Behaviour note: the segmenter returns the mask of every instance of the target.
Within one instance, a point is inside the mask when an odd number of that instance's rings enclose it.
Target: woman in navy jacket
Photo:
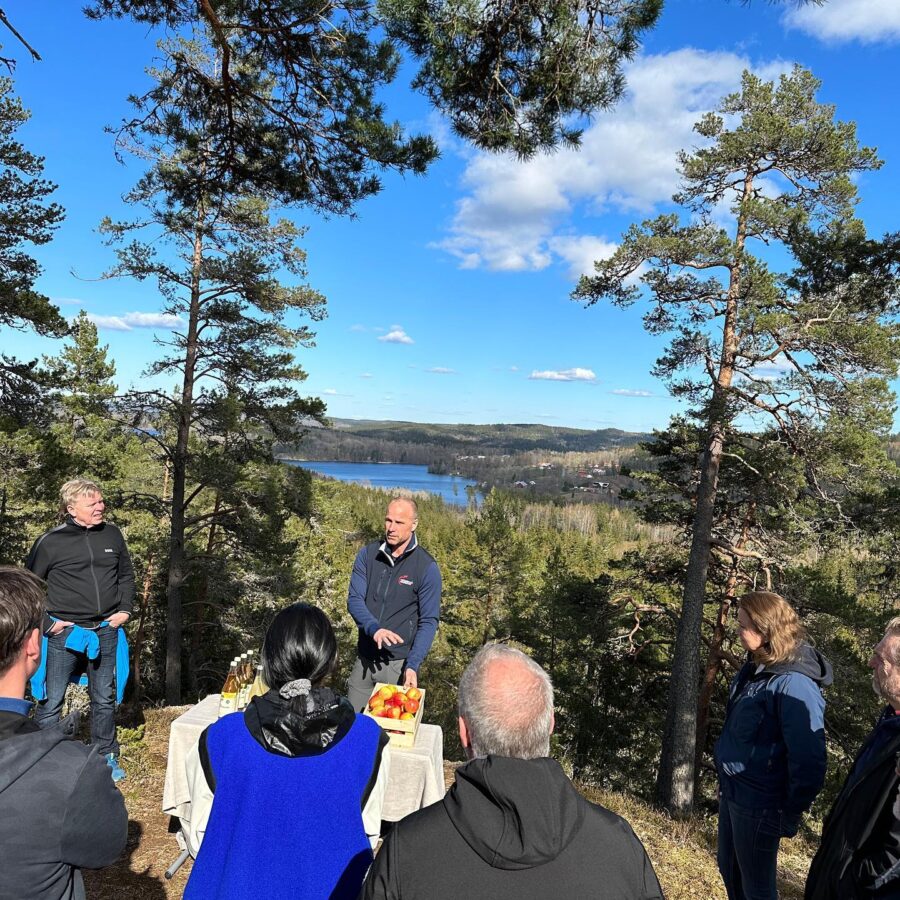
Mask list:
[[[794,610],[779,594],[757,591],[741,597],[738,613],[739,640],[748,653],[747,661],[732,681],[723,731],[714,749],[720,794],[718,864],[730,900],[777,900],[776,867],[780,839],[796,834],[802,814],[809,808],[824,783],[826,760],[824,725],[824,701],[820,688],[832,682],[831,665],[805,639],[805,632]]]

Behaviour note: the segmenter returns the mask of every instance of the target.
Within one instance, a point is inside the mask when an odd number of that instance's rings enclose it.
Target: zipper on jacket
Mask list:
[[[102,614],[99,586],[94,567],[94,556],[89,537],[89,529],[85,529],[85,539],[89,551],[90,563],[90,569],[95,588],[97,603],[97,610],[98,614]]]
[[[380,582],[379,587],[381,595],[381,603],[379,619],[379,623],[383,622],[386,603],[386,597],[390,586],[390,582],[393,574],[393,569],[388,569],[383,572]]]

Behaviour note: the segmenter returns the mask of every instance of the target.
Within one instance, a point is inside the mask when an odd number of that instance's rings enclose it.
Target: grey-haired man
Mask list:
[[[568,779],[559,764],[549,756],[550,736],[554,725],[552,684],[545,671],[523,653],[502,645],[486,645],[476,655],[462,676],[459,691],[459,734],[470,762],[457,769],[455,782],[441,803],[434,804],[403,819],[389,833],[369,872],[359,900],[457,900],[461,897],[489,897],[493,900],[546,900],[549,896],[577,900],[605,896],[619,900],[662,900],[662,891],[643,846],[624,819],[585,799]]]

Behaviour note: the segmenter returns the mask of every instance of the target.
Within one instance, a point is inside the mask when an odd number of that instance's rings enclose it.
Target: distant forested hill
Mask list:
[[[590,453],[634,446],[649,435],[616,429],[590,430],[555,427],[537,424],[497,424],[493,425],[431,424],[369,420],[334,419],[332,428],[312,428],[299,447],[278,447],[281,456],[296,456],[309,459],[330,459],[352,461],[385,461],[429,464],[467,454],[515,454],[539,451],[563,453],[572,452]]]

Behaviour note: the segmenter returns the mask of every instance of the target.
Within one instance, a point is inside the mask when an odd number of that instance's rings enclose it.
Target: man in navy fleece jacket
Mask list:
[[[389,504],[385,518],[385,540],[371,543],[361,549],[355,560],[348,593],[348,609],[359,629],[357,657],[348,682],[348,697],[355,710],[362,711],[376,682],[401,683],[406,687],[418,686],[417,673],[435,638],[440,612],[441,576],[435,560],[418,544],[415,533],[418,522],[417,506],[413,499],[397,498]]]

